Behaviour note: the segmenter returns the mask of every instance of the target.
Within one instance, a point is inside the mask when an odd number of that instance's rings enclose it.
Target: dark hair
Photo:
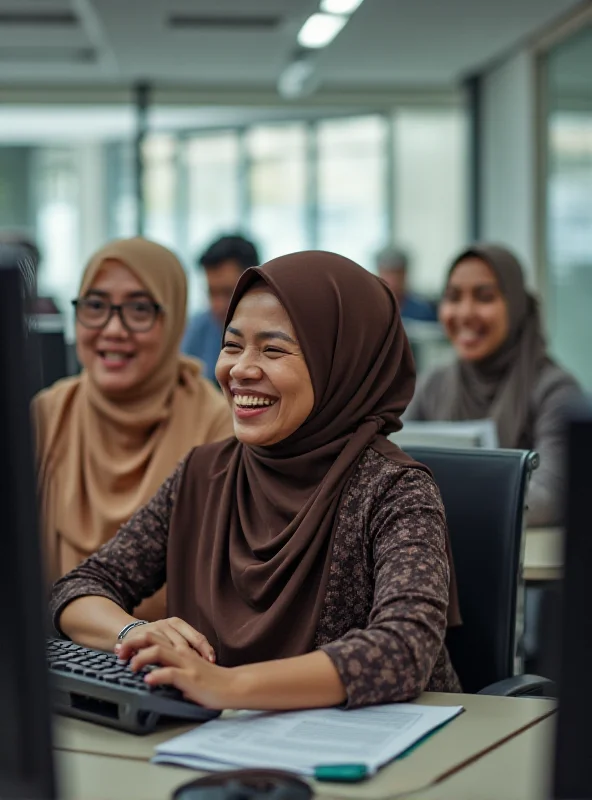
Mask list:
[[[259,265],[259,256],[255,245],[250,241],[240,235],[224,235],[209,245],[209,246],[199,259],[199,264],[206,270],[216,268],[225,261],[235,261],[242,271],[251,267]]]
[[[409,255],[404,251],[393,247],[389,247],[380,251],[376,256],[376,260],[378,268],[387,271],[401,270],[404,272],[408,271],[409,261]]]

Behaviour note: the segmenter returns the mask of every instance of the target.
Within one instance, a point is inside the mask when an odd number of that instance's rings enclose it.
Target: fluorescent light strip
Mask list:
[[[321,13],[314,13],[304,23],[298,34],[298,43],[305,48],[317,49],[327,46],[337,35],[342,29],[346,23],[348,18],[343,16]]]
[[[356,11],[363,1],[364,0],[321,0],[320,6],[320,10],[327,13],[349,15]]]

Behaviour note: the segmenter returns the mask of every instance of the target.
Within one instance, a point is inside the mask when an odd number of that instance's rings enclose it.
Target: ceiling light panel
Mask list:
[[[320,7],[320,11],[328,13],[350,15],[362,4],[363,0],[321,0]]]
[[[305,48],[317,49],[327,46],[338,34],[347,22],[347,17],[337,15],[321,13],[315,13],[308,18],[300,30],[298,36],[298,43]]]

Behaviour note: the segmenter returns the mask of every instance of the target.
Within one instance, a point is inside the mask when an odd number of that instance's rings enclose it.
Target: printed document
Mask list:
[[[426,736],[462,712],[462,706],[441,707],[402,703],[376,706],[353,710],[326,709],[286,712],[240,712],[233,716],[209,721],[194,730],[165,742],[156,748],[155,763],[172,763],[201,770],[218,771],[236,768],[274,768],[292,771],[312,777],[317,766],[359,764],[365,766],[368,775],[374,774],[380,767],[403,753]]]

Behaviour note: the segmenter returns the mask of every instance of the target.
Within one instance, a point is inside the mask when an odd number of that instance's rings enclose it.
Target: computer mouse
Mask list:
[[[313,793],[312,788],[303,780],[291,773],[279,770],[261,769],[243,769],[211,774],[181,786],[173,793],[172,800],[256,800],[260,798],[266,800],[309,800]]]

